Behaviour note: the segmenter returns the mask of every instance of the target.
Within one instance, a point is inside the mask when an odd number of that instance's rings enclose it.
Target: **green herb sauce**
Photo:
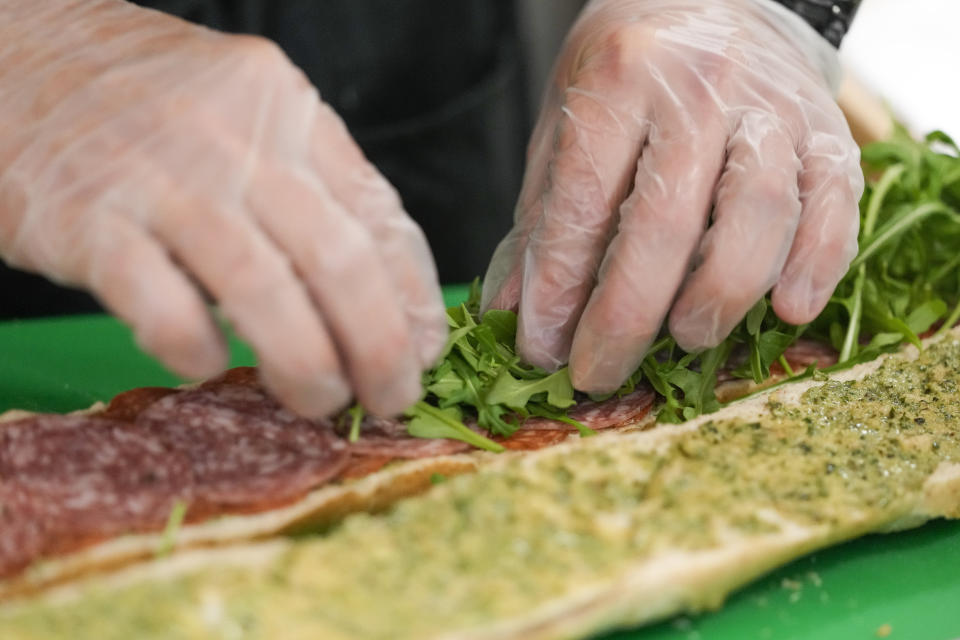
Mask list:
[[[643,434],[582,440],[573,445],[504,461],[500,468],[453,478],[379,516],[355,515],[327,536],[299,539],[266,569],[222,568],[118,591],[89,591],[79,600],[60,605],[33,604],[0,616],[0,636],[5,639],[94,638],[101,640],[136,638],[359,638],[382,639],[421,638],[521,615],[593,583],[605,582],[659,551],[710,549],[729,533],[758,537],[777,532],[779,524],[765,515],[771,511],[800,524],[826,523],[850,527],[876,515],[890,522],[906,513],[905,493],[916,493],[941,461],[960,461],[960,342],[947,341],[931,347],[913,362],[892,357],[875,373],[858,382],[830,382],[811,388],[797,405],[770,404],[770,415],[757,422],[713,421],[651,451]]]

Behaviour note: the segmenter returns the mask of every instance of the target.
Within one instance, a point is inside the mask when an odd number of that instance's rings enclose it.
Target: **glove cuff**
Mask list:
[[[797,14],[788,9],[780,0],[752,0],[753,5],[761,10],[768,23],[798,48],[814,69],[818,70],[832,93],[836,96],[843,77],[842,70],[837,49]]]
[[[838,47],[848,31],[862,0],[773,0],[786,7],[806,21],[813,29],[834,46]]]

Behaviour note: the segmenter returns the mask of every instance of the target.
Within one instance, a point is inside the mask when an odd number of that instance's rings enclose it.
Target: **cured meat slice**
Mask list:
[[[462,441],[451,439],[428,439],[411,436],[407,431],[406,424],[399,420],[366,415],[360,426],[358,441],[350,443],[351,452],[356,456],[386,457],[400,459],[412,459],[455,454],[473,449],[470,445]],[[349,430],[349,420],[338,420],[336,430],[345,438]]]
[[[625,425],[642,419],[650,410],[656,397],[655,392],[643,384],[633,392],[620,397],[615,396],[603,401],[597,402],[586,400],[579,403],[568,411],[568,416],[589,428],[598,430]],[[559,430],[576,431],[575,426],[547,418],[531,417],[522,423],[521,430]]]
[[[0,508],[0,575],[23,566],[42,554],[64,552],[84,546],[89,541],[122,534],[161,528],[177,500],[190,498],[190,468],[187,458],[167,449],[155,435],[123,422],[91,416],[40,415],[5,424],[0,431]]]
[[[495,438],[495,440],[509,450],[536,450],[557,444],[577,433],[566,428],[568,425],[564,424],[564,428],[550,429],[545,428],[527,429],[522,428],[507,438]]]
[[[261,389],[262,387],[257,367],[247,366],[230,368],[218,376],[206,381],[199,386],[203,389],[215,389],[223,385],[236,385]]]
[[[34,560],[42,555],[49,536],[45,533],[38,508],[40,502],[27,498],[22,489],[0,482],[0,578],[13,574],[29,566]]]
[[[815,363],[819,369],[831,366],[837,363],[839,354],[832,346],[813,340],[800,338],[784,352],[784,357],[793,370],[798,372]],[[777,362],[770,367],[773,373],[783,373],[782,367]]]
[[[341,472],[339,479],[345,480],[349,480],[362,478],[378,471],[395,459],[391,456],[352,455],[344,469]]]
[[[262,389],[223,382],[215,387],[186,391],[161,399],[140,414],[136,424],[153,432],[167,448],[188,459],[193,483],[193,501],[188,518],[196,519],[206,512],[252,512],[289,502],[338,475],[348,460],[347,446],[329,428],[297,416],[283,408]]]
[[[101,417],[130,422],[134,422],[141,412],[158,400],[162,398],[179,392],[179,390],[165,387],[142,387],[121,393],[114,397],[106,408],[97,415]]]

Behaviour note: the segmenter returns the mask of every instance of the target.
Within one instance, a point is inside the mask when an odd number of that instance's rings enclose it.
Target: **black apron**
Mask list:
[[[224,31],[261,34],[276,41],[315,84],[323,97],[341,116],[368,157],[398,189],[407,210],[425,230],[437,261],[442,283],[463,282],[482,274],[497,242],[509,229],[522,174],[523,152],[530,125],[517,33],[516,8],[511,0],[159,0],[138,2]],[[6,270],[0,277],[5,294],[0,316],[10,317],[96,310],[96,303],[86,295],[57,287],[37,277]]]

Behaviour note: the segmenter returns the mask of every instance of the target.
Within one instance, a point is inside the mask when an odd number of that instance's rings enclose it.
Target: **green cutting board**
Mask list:
[[[650,628],[612,633],[601,640],[868,640],[882,636],[897,640],[960,640],[960,523],[938,521],[916,530],[891,535],[871,536],[801,559],[735,594],[720,612],[669,621]],[[136,348],[128,329],[105,315],[0,323],[0,410],[19,408],[41,411],[65,411],[81,408],[135,386],[172,385],[181,382]],[[253,364],[254,356],[239,340],[231,339],[232,365]],[[451,287],[446,290],[448,304],[464,299],[465,287]]]

